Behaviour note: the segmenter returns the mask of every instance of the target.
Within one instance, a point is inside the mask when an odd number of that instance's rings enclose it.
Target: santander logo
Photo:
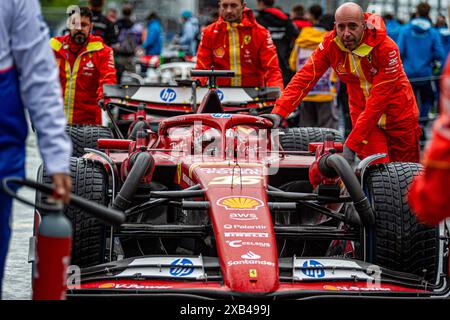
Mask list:
[[[256,254],[251,251],[249,251],[249,252],[241,256],[241,258],[249,260],[258,260],[262,257]]]

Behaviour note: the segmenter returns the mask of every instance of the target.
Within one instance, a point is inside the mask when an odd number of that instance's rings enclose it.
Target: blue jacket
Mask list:
[[[0,178],[10,175],[24,176],[25,143],[28,127],[25,114],[26,109],[37,132],[39,148],[46,167],[49,174],[69,172],[69,159],[71,152],[71,142],[65,131],[66,122],[64,113],[61,90],[55,58],[49,45],[48,29],[43,20],[38,0],[11,0],[9,1],[0,1],[0,145]]]
[[[181,36],[179,40],[180,45],[186,48],[187,50],[187,54],[192,55],[196,55],[197,47],[197,35],[199,31],[199,24],[197,18],[193,17],[190,17],[184,24]]]
[[[440,35],[442,44],[443,45],[444,53],[445,56],[448,56],[450,52],[450,31],[448,27],[438,27],[440,28],[436,28]]]
[[[386,20],[385,24],[386,26],[388,36],[397,43],[398,41],[398,39],[402,29],[403,29],[403,25],[401,24],[396,20]]]
[[[425,77],[428,77],[432,75],[432,63],[435,61],[440,61],[442,66],[445,62],[445,57],[441,39],[437,31],[432,26],[429,20],[422,18],[416,18],[411,20],[409,24],[402,30],[399,37],[398,44],[405,71],[409,79]]]
[[[149,21],[147,28],[147,34],[146,39],[143,44],[142,47],[145,49],[146,55],[160,55],[162,51],[163,45],[163,39],[161,23],[156,19],[152,19],[154,20]]]

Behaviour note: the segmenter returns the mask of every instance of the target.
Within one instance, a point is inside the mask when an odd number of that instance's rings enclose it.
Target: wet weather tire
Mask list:
[[[393,163],[376,165],[369,168],[365,186],[370,200],[375,210],[376,220],[376,228],[372,236],[373,263],[393,270],[415,274],[419,276],[424,276],[426,280],[433,281],[437,274],[439,246],[439,232],[438,227],[432,227],[419,223],[410,208],[407,201],[407,194],[413,177],[421,173],[422,165],[415,163],[399,163]]]
[[[342,142],[343,140],[342,134],[337,130],[328,128],[308,127],[303,127],[301,128],[294,128],[280,129],[280,143],[285,151],[308,151],[308,146],[310,142],[323,142],[325,137],[327,133],[333,133],[335,142]]]
[[[111,129],[106,127],[101,126],[87,125],[70,125],[66,127],[66,132],[70,137],[72,142],[73,148],[72,156],[76,157],[80,157],[85,154],[84,148],[90,148],[97,149],[97,139],[109,139],[113,138],[113,135]]]
[[[72,248],[72,257],[71,264],[81,267],[86,267],[102,263],[104,262],[106,237],[105,238],[106,226],[97,219],[82,210],[76,208],[71,206],[66,206],[64,212],[72,224],[73,231]],[[72,180],[72,193],[99,204],[107,205],[108,201],[108,176],[103,166],[100,162],[89,159],[70,157],[70,169]],[[47,184],[52,184],[52,180],[43,169],[42,164],[38,171],[38,181]],[[47,196],[37,192],[36,197],[36,204],[42,203]],[[45,216],[45,211],[40,213]]]

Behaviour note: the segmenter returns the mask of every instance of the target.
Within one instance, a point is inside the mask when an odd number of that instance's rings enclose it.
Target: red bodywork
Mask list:
[[[155,173],[167,166],[176,167],[176,173],[173,177],[174,183],[183,189],[200,184],[205,193],[205,199],[210,203],[209,216],[213,229],[222,278],[222,282],[210,281],[129,280],[88,281],[81,284],[81,289],[111,290],[115,289],[149,291],[163,291],[180,289],[205,290],[251,294],[265,294],[282,293],[295,290],[302,291],[333,293],[381,293],[401,292],[406,293],[419,293],[425,291],[396,285],[383,284],[375,289],[366,282],[331,281],[288,283],[280,281],[278,252],[272,216],[267,204],[268,198],[269,173],[284,168],[294,168],[308,172],[312,183],[339,183],[338,179],[327,179],[319,175],[315,164],[316,158],[333,149],[338,152],[342,152],[342,145],[329,141],[324,144],[310,145],[310,151],[317,154],[286,154],[278,149],[269,135],[271,124],[267,119],[245,115],[215,114],[194,114],[170,118],[162,121],[159,126],[158,139],[150,142],[145,151],[151,153],[155,162]],[[103,148],[116,164],[127,163],[130,155],[136,151],[136,141],[106,139],[108,140],[99,140],[99,148]],[[96,154],[90,153],[83,157],[104,162],[107,169],[106,161]],[[251,245],[234,245],[246,242]],[[148,181],[148,177],[144,177],[142,181]],[[148,131],[149,137],[155,134]],[[72,291],[75,295],[77,290]]]

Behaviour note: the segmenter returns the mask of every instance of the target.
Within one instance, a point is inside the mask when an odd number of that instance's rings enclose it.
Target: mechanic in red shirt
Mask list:
[[[56,57],[64,100],[64,109],[68,124],[88,124],[101,125],[101,110],[97,103],[102,99],[103,93],[103,84],[116,84],[116,73],[112,49],[105,44],[101,37],[91,35],[92,25],[92,14],[89,8],[81,6],[79,14],[75,11],[71,16],[71,22],[70,33],[64,36],[55,37],[50,40],[50,44]]]
[[[244,0],[220,0],[219,5],[219,12],[220,16],[217,22],[213,23],[204,29],[197,54],[197,61],[195,69],[209,70],[213,65],[216,70],[233,70],[237,75],[233,78],[219,78],[216,83],[220,86],[254,86],[259,87],[272,86],[284,88],[282,75],[280,70],[275,46],[268,30],[257,23],[251,10],[247,8]],[[207,79],[203,79],[203,85]]]
[[[450,179],[450,56],[448,57],[441,81],[441,105],[440,115],[433,127],[433,137],[425,152],[423,162],[425,168],[424,174],[416,177],[411,187],[408,197],[409,204],[420,220],[426,223],[433,225],[437,224],[444,219],[450,217],[450,207],[449,205],[450,193],[449,183]]]
[[[418,124],[418,110],[411,86],[404,72],[397,45],[386,34],[386,28],[381,17],[374,14],[364,14],[361,7],[354,3],[345,3],[337,9],[335,29],[326,35],[323,41],[311,55],[303,68],[299,70],[277,101],[270,117],[275,127],[295,109],[328,68],[332,67],[342,82],[346,83],[349,97],[349,106],[353,129],[345,143],[343,156],[351,163],[355,160],[355,153],[362,159],[374,153],[385,153],[389,154],[382,162],[397,161],[419,162],[420,155],[419,140],[421,130]]]

